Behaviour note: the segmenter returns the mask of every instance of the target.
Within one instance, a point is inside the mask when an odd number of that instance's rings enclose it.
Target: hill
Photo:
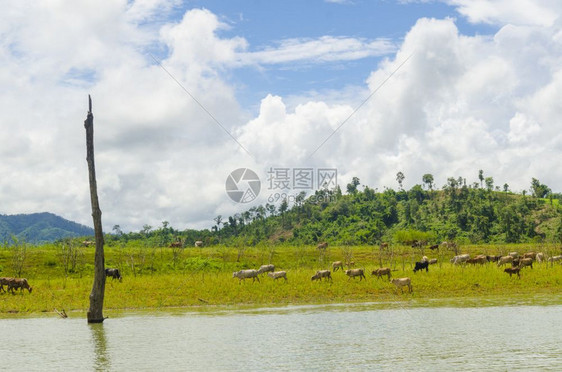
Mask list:
[[[0,241],[10,243],[13,235],[19,240],[35,244],[46,242],[52,242],[63,238],[95,235],[93,229],[89,227],[70,221],[51,213],[45,212],[43,213],[24,214],[12,215],[0,215]]]

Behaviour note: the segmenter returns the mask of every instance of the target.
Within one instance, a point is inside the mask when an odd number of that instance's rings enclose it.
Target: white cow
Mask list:
[[[257,279],[259,283],[259,280],[258,271],[253,269],[248,269],[250,270],[241,270],[237,272],[233,272],[233,278],[238,278],[240,282],[245,279],[249,278],[253,278],[253,282]]]
[[[392,283],[396,286],[397,289],[400,288],[403,293],[403,287],[406,286],[408,287],[410,293],[412,290],[411,279],[408,277],[404,277],[406,278],[395,278],[390,281]]]
[[[468,254],[461,254],[463,255],[458,255],[453,257],[450,261],[452,264],[456,265],[466,263],[466,262],[470,257],[470,255]]]

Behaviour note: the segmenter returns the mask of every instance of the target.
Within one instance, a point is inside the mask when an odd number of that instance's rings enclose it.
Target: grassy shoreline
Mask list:
[[[456,267],[449,263],[452,252],[424,252],[427,256],[439,258],[439,264],[430,266],[429,272],[412,273],[412,264],[421,257],[420,252],[408,247],[397,247],[390,252],[381,252],[373,246],[330,247],[326,253],[319,253],[315,247],[245,247],[240,258],[241,248],[219,247],[174,251],[170,248],[124,247],[107,247],[106,252],[107,266],[120,267],[124,277],[123,283],[109,278],[106,285],[105,316],[136,310],[166,311],[173,309],[192,310],[271,307],[294,305],[372,303],[392,304],[397,302],[404,306],[433,306],[440,303],[479,304],[562,304],[562,264],[535,264],[533,269],[525,268],[520,279],[515,276],[511,278],[495,265]],[[0,317],[18,317],[32,315],[56,315],[53,309],[63,309],[71,316],[81,316],[88,307],[92,281],[90,260],[93,255],[92,249],[84,249],[82,269],[65,275],[59,246],[34,247],[30,252],[22,273],[34,288],[32,293],[0,294]],[[333,273],[333,282],[313,282],[309,279],[316,269],[329,268],[331,261],[353,259],[358,267],[366,268],[367,280],[349,280],[342,271]],[[288,283],[263,276],[260,283],[249,280],[240,283],[232,277],[232,271],[244,268],[255,268],[270,262],[287,271]],[[411,277],[414,290],[412,294],[399,292],[385,279],[378,279],[370,275],[371,270],[378,267],[381,261],[394,269],[393,277]],[[556,247],[522,245],[518,246],[466,246],[461,250],[472,255],[480,253],[496,254],[505,251],[557,251]],[[12,251],[5,249],[0,251],[1,276],[14,276],[8,270]]]

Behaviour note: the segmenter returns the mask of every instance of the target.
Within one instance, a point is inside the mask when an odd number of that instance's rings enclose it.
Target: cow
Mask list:
[[[364,274],[364,269],[359,268],[357,269],[349,269],[345,271],[345,274],[349,277],[348,279],[349,281],[352,277],[354,280],[356,276],[360,277],[360,282],[362,279],[366,279],[365,275]]]
[[[466,262],[470,257],[470,255],[468,254],[461,254],[463,255],[458,255],[453,257],[450,261],[453,265],[462,264],[466,263]]]
[[[243,280],[248,279],[246,278],[251,278],[253,279],[253,283],[256,279],[259,283],[260,281],[258,271],[253,269],[248,269],[250,270],[242,270],[235,272],[233,272],[233,278],[237,278],[239,279],[239,283]]]
[[[383,242],[380,244],[380,248],[383,249],[388,249],[389,245],[388,242]]]
[[[183,241],[182,243],[181,239],[179,239],[174,242],[170,243],[169,247],[172,248],[179,248],[183,247]]]
[[[432,258],[434,259],[431,259],[428,261],[430,265],[436,264],[438,261],[438,259],[436,258]]]
[[[115,268],[107,268],[106,267],[105,272],[106,277],[112,277],[114,281],[116,279],[117,279],[121,282],[122,281],[122,277],[120,273],[119,269]]]
[[[428,272],[429,262],[427,261],[424,261],[420,262],[415,262],[415,266],[413,270],[414,272],[415,273],[420,270],[421,270],[425,269],[427,273]]]
[[[549,258],[548,259],[547,261],[552,263],[555,262],[561,262],[562,264],[562,255],[556,255],[558,256],[553,256]]]
[[[439,248],[439,245],[437,244],[433,245],[432,245],[428,247],[430,250],[435,250]]]
[[[500,257],[498,261],[497,262],[497,266],[499,267],[506,264],[511,263],[513,263],[514,259],[514,257],[509,255],[508,256],[504,256]]]
[[[396,290],[400,287],[402,292],[403,292],[403,287],[406,286],[408,287],[410,293],[412,292],[412,288],[411,281],[409,277],[404,277],[406,278],[395,278],[390,280],[390,282],[396,286]]]
[[[328,243],[326,242],[322,242],[317,245],[317,249],[323,251],[325,251],[327,249],[328,245]]]
[[[529,257],[530,258],[524,258],[520,259],[519,264],[519,268],[524,268],[522,267],[530,266],[532,270],[533,266],[532,267],[533,262],[533,259]]]
[[[427,256],[423,256],[420,262],[427,262],[428,261],[428,257]]]
[[[276,272],[268,272],[267,275],[275,280],[279,279],[280,278],[284,278],[286,282],[288,280],[287,278],[286,271],[278,271]]]
[[[495,255],[491,256],[487,255],[486,258],[488,262],[498,262],[501,257],[501,255]]]
[[[203,247],[203,241],[195,241],[194,246],[197,247]]]
[[[391,269],[387,267],[383,267],[375,270],[373,270],[371,274],[374,276],[378,276],[376,277],[381,279],[382,275],[387,275],[389,281],[391,278]]]
[[[318,270],[311,278],[312,281],[318,280],[322,281],[322,278],[326,278],[328,280],[332,281],[331,273],[330,270]]]
[[[531,258],[533,260],[537,259],[536,258],[537,253],[533,251],[532,252],[528,252],[523,254],[522,258]]]
[[[257,270],[258,274],[262,274],[268,272],[274,272],[275,268],[275,266],[271,264],[267,264],[269,265],[263,265]]]
[[[94,242],[89,240],[84,240],[83,242],[82,240],[82,245],[86,247],[90,246],[90,245],[94,244]]]
[[[13,294],[15,294],[14,289],[19,289],[21,293],[22,289],[27,289],[30,294],[32,292],[32,288],[29,284],[26,278],[10,278],[8,281],[8,290],[6,291],[10,291]]]
[[[6,291],[3,287],[4,285],[8,286],[10,281],[14,279],[15,278],[7,277],[0,277],[0,291],[6,292]]]
[[[336,261],[332,263],[332,269],[334,272],[338,270],[339,269],[344,270],[343,262],[341,261]]]
[[[468,259],[467,262],[468,263],[474,265],[478,264],[483,265],[488,262],[487,257],[483,255],[479,255],[479,256],[472,258]]]
[[[505,267],[504,272],[509,274],[510,276],[510,278],[513,274],[517,274],[517,275],[520,279],[520,267],[513,267],[509,268],[506,268]]]
[[[514,258],[518,258],[519,257],[519,253],[517,252],[509,252],[508,255]]]
[[[545,261],[545,257],[544,253],[540,252],[536,254],[536,261],[539,263],[541,263]]]

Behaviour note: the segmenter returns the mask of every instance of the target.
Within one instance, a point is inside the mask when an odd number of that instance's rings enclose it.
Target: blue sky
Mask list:
[[[533,177],[558,192],[562,189],[558,160],[562,155],[562,110],[558,100],[562,93],[562,2],[552,0],[326,1],[236,1],[98,0],[42,2],[0,0],[0,126],[0,213],[11,214],[49,211],[84,224],[91,224],[83,130],[88,94],[92,94],[96,129],[96,167],[105,230],[118,223],[126,232],[166,221],[178,229],[210,227],[216,215],[230,216],[252,206],[233,203],[224,191],[228,173],[239,168],[250,168],[264,178],[271,167],[337,168],[338,184],[343,188],[355,176],[374,189],[396,188],[396,173],[403,172],[405,189],[421,183],[423,173],[433,173],[436,187],[442,187],[450,176],[477,182],[480,168],[500,186],[507,182],[512,191],[528,190]],[[268,195],[261,192],[255,204],[266,203]],[[218,119],[228,134],[208,114]],[[153,54],[167,71],[153,61]],[[198,100],[193,101],[180,85]],[[331,136],[317,152],[318,145]]]

